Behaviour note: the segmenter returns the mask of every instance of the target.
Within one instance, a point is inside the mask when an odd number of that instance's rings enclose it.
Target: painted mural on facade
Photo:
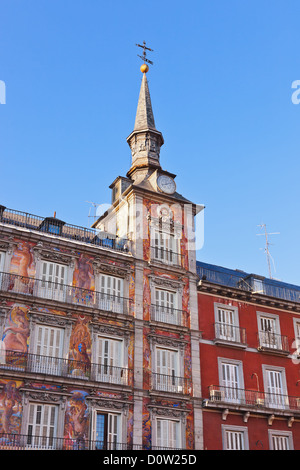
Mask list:
[[[65,421],[64,434],[65,444],[67,448],[75,449],[84,449],[89,438],[89,419],[88,406],[86,402],[87,392],[80,390],[71,390],[71,396],[67,403],[65,414]]]
[[[91,336],[87,318],[83,315],[79,315],[77,321],[72,330],[70,339],[69,352],[69,374],[73,375],[84,376],[89,377],[90,373],[91,361]]]
[[[21,429],[22,409],[22,398],[21,394],[19,390],[23,382],[11,380],[0,380],[0,387],[3,389],[0,389],[0,433],[15,434],[19,434]],[[1,436],[1,443],[7,439],[9,439],[9,436]]]
[[[28,351],[30,332],[28,311],[29,312],[30,307],[19,304],[11,304],[8,312],[2,334],[1,352],[2,362],[18,365],[24,365],[25,355]],[[10,352],[12,351],[17,352],[13,354]]]
[[[16,240],[16,245],[11,259],[10,268],[10,273],[17,276],[10,276],[9,282],[10,280],[9,290],[20,293],[29,294],[33,294],[35,271],[35,261],[33,249],[35,245],[34,243],[20,240]]]

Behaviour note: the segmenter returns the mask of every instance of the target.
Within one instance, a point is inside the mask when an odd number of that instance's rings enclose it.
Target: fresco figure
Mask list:
[[[20,431],[22,406],[21,405],[21,395],[17,387],[17,383],[14,381],[7,382],[2,391],[0,397],[0,426],[1,432],[9,434],[15,434]]]
[[[4,344],[6,351],[16,351],[24,353],[27,353],[28,345],[29,332],[30,332],[28,316],[27,314],[28,310],[26,307],[22,307],[16,304],[12,309],[8,319],[8,325],[4,329],[2,340]]]

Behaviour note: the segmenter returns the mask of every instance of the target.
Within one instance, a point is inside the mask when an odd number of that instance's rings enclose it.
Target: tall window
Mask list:
[[[178,421],[167,419],[157,419],[156,424],[156,433],[157,447],[161,449],[181,449],[180,440],[180,422]]]
[[[155,289],[155,320],[158,321],[173,324],[179,324],[180,322],[179,313],[177,309],[176,299],[176,293],[170,291],[159,289]]]
[[[152,244],[152,256],[153,258],[166,264],[174,265],[178,265],[180,260],[179,261],[178,248],[178,244],[173,234],[160,231],[154,231],[153,235]]]
[[[126,374],[126,370],[123,366],[123,341],[119,340],[101,337],[98,337],[97,361],[96,370],[96,380],[104,382],[115,383],[119,384],[126,383],[127,379]]]
[[[242,372],[242,367],[241,363],[236,363],[232,361],[224,359],[225,360],[221,360],[220,369],[220,382],[222,393],[226,401],[233,402],[240,402],[243,397]]]
[[[224,308],[218,307],[217,312],[216,333],[218,338],[223,340],[230,341],[239,342],[240,340],[239,328],[237,327],[236,320],[236,314],[235,310]]]
[[[288,398],[285,394],[285,381],[284,374],[282,370],[275,370],[267,369],[266,372],[267,396],[267,402],[270,407],[275,408],[285,408],[288,404]]]
[[[113,413],[106,413],[97,411],[94,413],[93,428],[93,434],[94,448],[97,449],[102,450],[106,449],[111,450],[122,450],[121,435],[121,415]]]
[[[37,332],[34,345],[34,354],[31,367],[35,372],[53,375],[60,375],[62,364],[62,355],[64,331],[63,329],[54,327],[37,325]]]
[[[300,321],[298,321],[295,319],[294,318],[294,322],[295,340],[295,344],[293,345],[296,349],[296,353],[299,357],[300,353]]]
[[[279,351],[284,351],[288,349],[287,339],[285,336],[281,336],[280,331],[280,326],[279,317],[276,315],[271,315],[264,313],[258,312],[258,320],[259,342],[259,346],[263,348],[273,349]]]
[[[39,285],[39,295],[54,300],[65,301],[67,291],[66,284],[67,266],[55,263],[43,261],[42,263],[41,276],[42,281]]]
[[[118,313],[123,313],[124,309],[123,300],[123,279],[116,277],[102,274],[100,278],[100,307],[102,310],[111,311]]]
[[[4,266],[4,259],[5,253],[4,253],[0,251],[0,289],[1,289],[3,272]]]
[[[172,392],[178,392],[182,391],[183,384],[178,376],[178,371],[179,367],[178,362],[178,351],[158,348],[156,350],[156,368],[154,376],[155,383],[154,384],[157,390]]]
[[[56,444],[55,438],[56,436],[57,419],[58,413],[58,407],[54,405],[42,404],[37,404],[31,403],[29,406],[29,413],[27,431],[27,446],[40,449],[48,449],[55,448]]]

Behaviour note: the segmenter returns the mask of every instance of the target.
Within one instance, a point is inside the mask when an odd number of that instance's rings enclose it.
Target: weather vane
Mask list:
[[[149,69],[148,65],[146,63],[153,65],[153,62],[150,60],[146,58],[146,50],[151,51],[153,51],[154,50],[147,47],[146,48],[146,43],[147,42],[143,41],[143,45],[137,44],[135,45],[142,48],[143,50],[143,54],[142,56],[138,54],[138,58],[139,56],[144,62],[144,63],[141,67],[141,71],[144,73],[148,71]]]

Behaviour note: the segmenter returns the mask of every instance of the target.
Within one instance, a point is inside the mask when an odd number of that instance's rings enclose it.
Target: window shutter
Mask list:
[[[36,345],[35,346],[35,354],[44,356],[48,356],[58,358],[62,357],[63,335],[63,330],[58,328],[41,326],[39,324],[38,328]]]

